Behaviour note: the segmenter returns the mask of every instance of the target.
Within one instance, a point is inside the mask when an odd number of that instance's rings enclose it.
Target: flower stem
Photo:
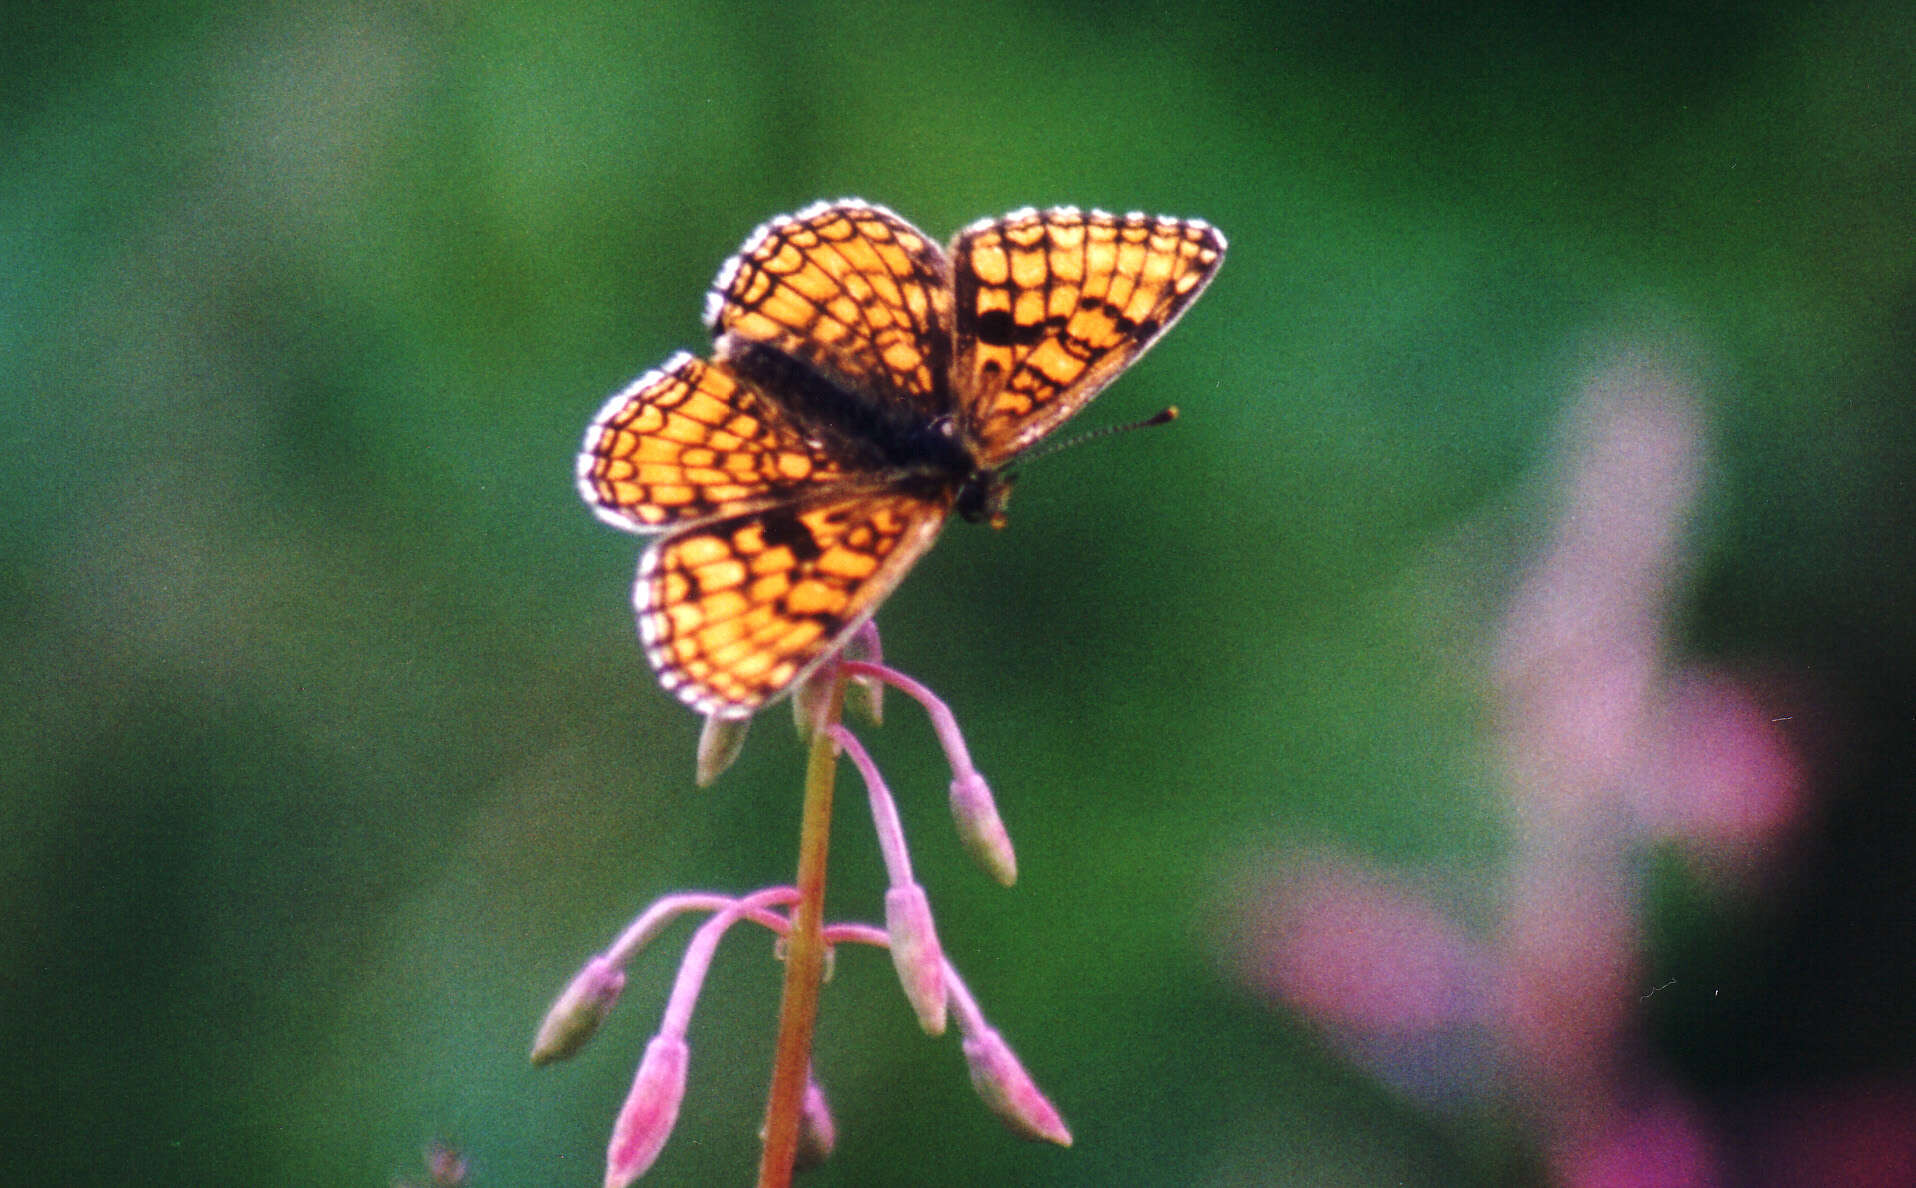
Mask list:
[[[797,1149],[825,956],[823,932],[825,885],[837,752],[830,729],[841,717],[844,694],[844,678],[834,673],[827,704],[811,734],[796,881],[798,900],[792,909],[776,1053],[768,1102],[758,1188],[789,1188]]]

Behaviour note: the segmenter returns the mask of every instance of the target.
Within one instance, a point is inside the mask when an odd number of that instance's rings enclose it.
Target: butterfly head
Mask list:
[[[989,524],[993,529],[1002,529],[1006,522],[1005,512],[1017,475],[999,470],[979,470],[969,478],[959,492],[956,507],[958,514],[968,522]]]

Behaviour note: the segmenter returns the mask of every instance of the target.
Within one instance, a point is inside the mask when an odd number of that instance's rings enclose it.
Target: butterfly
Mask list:
[[[883,206],[843,199],[765,222],[722,267],[706,301],[705,322],[716,338],[710,360],[680,351],[609,399],[589,426],[576,467],[580,494],[600,518],[624,530],[660,536],[640,560],[633,601],[646,654],[665,688],[708,717],[745,718],[778,696],[841,648],[932,545],[950,513],[1001,526],[1014,461],[1085,406],[1178,318],[1212,278],[1225,253],[1225,237],[1203,220],[1029,208],[967,226],[945,250]]]

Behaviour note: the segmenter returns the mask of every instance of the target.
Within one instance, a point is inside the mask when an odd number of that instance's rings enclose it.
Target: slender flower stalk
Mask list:
[[[697,930],[688,946],[662,1018],[660,1033],[683,1036],[687,1030],[694,1007],[719,942],[730,927],[749,914],[792,900],[793,894],[790,888],[775,886],[730,902]]]
[[[844,684],[837,666],[828,678],[832,690],[812,731],[801,823],[796,885],[798,898],[792,912],[778,1033],[758,1181],[759,1188],[789,1188],[802,1130],[805,1087],[810,1078],[811,1050],[825,960],[824,897],[836,768],[837,750],[829,732],[842,715]]]
[[[833,741],[850,757],[865,783],[882,859],[886,867],[889,883],[893,886],[912,885],[914,879],[903,828],[894,800],[869,753],[856,736],[841,724],[836,724],[830,730]]]
[[[626,928],[604,954],[605,959],[623,969],[628,964],[681,915],[695,911],[712,912],[725,911],[738,905],[736,897],[715,893],[687,892],[665,897],[655,902]]]
[[[842,661],[840,668],[854,678],[866,678],[890,684],[922,704],[953,772],[949,799],[959,836],[974,860],[1005,887],[1016,881],[1016,856],[986,781],[974,766],[954,716],[946,703],[918,681],[882,664],[856,660]]]
[[[877,662],[858,659],[846,659],[838,666],[848,677],[870,679],[890,684],[920,703],[925,710],[955,775],[978,775],[953,714],[946,703],[921,683],[901,672]]]
[[[659,899],[637,918],[605,952],[590,958],[549,1009],[533,1045],[531,1063],[542,1065],[571,1057],[592,1038],[617,1001],[625,982],[625,967],[670,924],[682,915],[698,911],[715,913],[736,910],[740,919],[748,919],[783,937],[789,930],[789,922],[770,908],[796,900],[798,891],[788,885],[764,889],[745,899],[713,893],[681,893]]]
[[[656,1159],[675,1125],[686,1085],[689,1052],[685,1037],[692,1013],[720,939],[749,910],[765,908],[788,897],[785,888],[772,888],[730,903],[699,928],[688,945],[657,1034],[649,1042],[632,1087],[618,1117],[608,1149],[605,1188],[624,1188],[648,1169]]]
[[[592,957],[550,1007],[532,1046],[531,1061],[537,1066],[569,1058],[591,1040],[617,1001],[625,981],[624,968],[679,916],[692,911],[721,912],[739,904],[735,897],[710,893],[683,893],[661,898],[634,920],[605,952]],[[791,888],[773,888],[764,893],[766,903],[787,902],[797,894]],[[763,905],[743,908],[756,916],[765,912]]]
[[[902,826],[892,797],[871,756],[854,735],[841,724],[831,728],[832,737],[857,766],[866,785],[877,835],[890,883],[885,900],[887,928],[892,958],[907,998],[927,1035],[942,1035],[946,1022],[946,992],[942,976],[943,958],[924,889],[914,880]]]

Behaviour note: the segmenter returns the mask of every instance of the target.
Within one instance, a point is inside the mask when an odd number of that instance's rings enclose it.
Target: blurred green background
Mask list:
[[[1509,592],[1540,541],[1552,445],[1578,387],[1613,346],[1677,358],[1710,421],[1704,495],[1689,528],[1672,653],[1784,673],[1815,693],[1816,802],[1786,875],[1762,895],[1726,895],[1675,867],[1646,884],[1648,966],[1707,961],[1738,970],[1744,1007],[1651,1020],[1652,1056],[1710,1110],[1807,1082],[1908,1076],[1916,1027],[1912,797],[1912,376],[1916,374],[1916,22],[1904,5],[1212,6],[1058,3],[8,6],[0,206],[5,702],[0,708],[0,1138],[11,1183],[386,1184],[442,1137],[471,1157],[476,1185],[589,1185],[683,938],[661,941],[598,1043],[558,1069],[531,1070],[525,1048],[551,994],[645,902],[672,888],[746,889],[790,878],[802,757],[782,710],[759,724],[739,765],[708,791],[691,785],[697,719],[655,687],[626,600],[639,542],[595,523],[572,489],[573,451],[603,397],[677,347],[700,347],[703,289],[755,224],[823,196],[883,201],[939,238],[979,216],[1054,202],[1204,216],[1232,239],[1216,285],[1081,425],[1183,407],[1180,424],[1066,454],[1026,474],[1003,534],[955,525],[880,616],[889,658],[949,698],[1021,848],[1022,882],[1006,893],[972,869],[949,838],[942,764],[921,717],[901,700],[870,740],[897,791],[949,953],[1077,1133],[1070,1152],[1017,1143],[973,1099],[954,1040],[920,1037],[880,955],[844,952],[825,1000],[817,1066],[838,1112],[841,1151],[811,1184],[1531,1184],[1542,1175],[1525,1119],[1489,1095],[1438,1106],[1385,1085],[1236,977],[1221,938],[1270,855],[1307,843],[1492,881],[1504,848],[1488,659]],[[761,937],[738,933],[722,952],[695,1024],[686,1112],[649,1184],[749,1183],[780,976]],[[877,917],[883,882],[860,798],[845,796],[834,860],[834,914]]]

